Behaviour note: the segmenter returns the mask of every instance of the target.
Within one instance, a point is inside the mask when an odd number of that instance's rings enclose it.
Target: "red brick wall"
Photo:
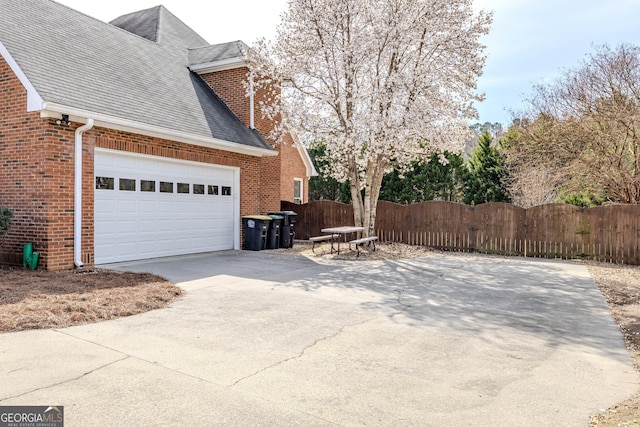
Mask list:
[[[69,266],[67,258],[73,263],[73,128],[57,126],[39,118],[39,113],[27,113],[27,96],[26,91],[5,61],[0,56],[0,168],[0,205],[9,206],[14,212],[13,225],[2,248],[0,260],[21,262],[22,244],[29,242],[34,243],[34,250],[41,253],[40,265],[54,269]]]
[[[266,183],[263,193],[264,206],[274,206],[276,200],[270,195],[279,194],[278,207],[280,199],[293,202],[293,177],[303,179],[304,202],[308,201],[308,180],[306,176],[306,169],[290,135],[285,135],[282,144],[278,144],[267,138],[274,126],[272,122],[262,117],[259,106],[261,101],[266,102],[269,98],[268,92],[264,89],[258,89],[255,95],[254,110],[254,126],[265,138],[273,146],[280,152],[279,160],[269,159],[264,159],[263,175],[275,178],[278,172],[279,188]],[[202,75],[203,80],[209,85],[246,126],[250,126],[250,100],[246,95],[247,89],[248,67],[242,67]]]
[[[246,95],[246,85],[248,73],[248,67],[243,67],[201,75],[202,79],[207,83],[246,126],[250,127],[250,99]],[[264,157],[261,162],[261,174],[262,178],[260,194],[261,200],[259,210],[263,212],[278,211],[280,204],[280,184],[281,162],[280,157]],[[279,151],[278,145],[272,140],[267,138],[273,128],[273,123],[263,117],[259,110],[259,102],[267,99],[269,94],[263,89],[256,92],[254,106],[254,125],[256,130],[274,147]]]
[[[298,178],[302,180],[303,184],[303,203],[308,202],[308,179],[306,176],[306,167],[297,149],[294,145],[293,140],[288,134],[284,139],[284,143],[280,147],[280,154],[282,166],[281,171],[281,179],[280,196],[281,200],[292,202],[294,201],[294,178]]]
[[[250,103],[249,99],[246,95],[247,90],[243,84],[247,81],[248,67],[242,67],[229,70],[225,70],[201,75],[201,77],[216,93],[248,128],[250,124]]]
[[[69,127],[56,125],[54,120],[40,118],[38,113],[26,113],[26,91],[4,60],[0,56],[0,165],[2,169],[0,176],[0,205],[5,205],[14,210],[14,221],[7,240],[0,250],[0,261],[18,261],[17,254],[21,254],[23,243],[34,242],[34,250],[41,253],[40,268],[56,270],[73,268],[73,263],[74,131],[80,124],[73,124]],[[83,140],[83,230],[82,259],[88,265],[93,264],[94,242],[93,213],[94,209],[94,148],[99,147],[185,160],[240,167],[240,214],[244,215],[279,210],[278,192],[266,195],[262,192],[278,188],[279,169],[271,165],[277,157],[261,158],[101,128],[96,128],[84,133]]]

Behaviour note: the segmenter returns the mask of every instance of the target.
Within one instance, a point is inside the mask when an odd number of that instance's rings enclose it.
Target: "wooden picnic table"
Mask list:
[[[339,256],[340,250],[340,243],[342,235],[346,235],[352,233],[360,232],[364,231],[365,227],[353,226],[339,226],[337,227],[333,227],[321,229],[322,233],[329,233],[333,235],[337,235],[337,253]],[[332,245],[331,252],[333,252],[333,242],[334,240],[332,236],[331,241]]]

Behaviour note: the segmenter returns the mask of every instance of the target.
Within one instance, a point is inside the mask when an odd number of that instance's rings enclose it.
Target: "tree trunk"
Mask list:
[[[364,204],[365,210],[365,217],[363,226],[365,227],[365,236],[373,236],[376,234],[375,229],[377,209],[377,205],[379,198],[381,186],[384,175],[384,171],[387,165],[387,159],[380,157],[375,160],[370,161],[368,167],[366,180]]]
[[[364,227],[363,236],[371,236],[375,235],[375,228],[377,204],[379,198],[382,180],[384,175],[384,171],[387,165],[387,160],[383,158],[378,159],[369,161],[365,178],[364,187],[364,196],[361,190],[362,186],[360,180],[357,170],[354,166],[356,162],[350,162],[349,176],[353,210],[354,214],[354,225]]]
[[[349,168],[348,173],[354,218],[354,226],[363,226],[363,214],[364,210],[363,203],[362,194],[360,190],[360,180],[356,164],[354,160],[349,160]]]

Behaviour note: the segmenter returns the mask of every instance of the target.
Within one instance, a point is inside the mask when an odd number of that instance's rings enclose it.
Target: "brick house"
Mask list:
[[[246,97],[248,70],[242,59],[241,41],[212,46],[162,6],[129,14],[106,23],[49,0],[0,0],[0,161],[0,203],[14,210],[13,226],[1,250],[3,262],[17,262],[23,243],[32,242],[41,256],[40,268],[55,270],[129,260],[240,248],[242,216],[279,210],[280,200],[306,202],[308,177],[315,173],[304,147],[288,134],[283,145],[274,144],[266,138],[273,124],[263,120],[256,106],[261,93]]]

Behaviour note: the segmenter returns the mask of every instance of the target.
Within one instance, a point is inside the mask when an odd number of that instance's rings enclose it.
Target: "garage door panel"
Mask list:
[[[174,243],[175,249],[179,251],[182,250],[189,252],[189,251],[192,245],[193,246],[192,242],[188,239],[183,238],[181,239],[176,239]]]
[[[118,241],[117,244],[112,246],[115,250],[117,248],[118,251],[126,253],[133,253],[137,252],[137,246],[138,246],[137,242],[125,241]]]
[[[139,234],[138,221],[132,220],[120,220],[117,224],[117,231],[120,235],[124,236],[133,235],[135,239],[135,237]]]
[[[189,222],[191,221],[176,221],[174,224],[174,228],[171,233],[172,236],[173,234],[176,238],[180,238],[186,234],[188,234],[193,226],[194,225]]]
[[[117,211],[116,207],[115,200],[110,198],[97,198],[96,196],[95,203],[95,209],[100,211],[105,214],[111,213],[115,213]]]
[[[119,214],[123,214],[136,213],[138,212],[138,205],[137,201],[133,200],[121,200],[123,199],[116,201],[117,205],[117,210]]]
[[[141,241],[138,247],[140,252],[143,253],[148,253],[152,254],[157,250],[158,250],[156,241]]]
[[[142,220],[137,222],[138,231],[141,236],[141,238],[148,238],[150,237],[156,232],[157,228],[155,222],[150,220]]]
[[[174,212],[176,202],[172,200],[160,200],[156,203],[158,203],[157,208],[157,213],[170,212]]]
[[[206,191],[209,185],[217,186],[220,192],[223,186],[233,187],[235,170],[190,162],[180,162],[149,156],[134,156],[96,149],[95,164],[96,176],[113,178],[113,189],[95,189],[95,264],[226,249],[233,249],[238,227],[234,218],[239,208],[237,199],[227,196],[193,193],[193,184],[203,185]],[[135,179],[135,191],[119,191],[119,178]],[[160,182],[173,182],[173,193],[160,193]],[[154,182],[151,186],[155,191],[141,191],[141,180]],[[178,183],[189,184],[189,193],[178,193]],[[149,190],[149,183],[145,183],[145,189]]]

